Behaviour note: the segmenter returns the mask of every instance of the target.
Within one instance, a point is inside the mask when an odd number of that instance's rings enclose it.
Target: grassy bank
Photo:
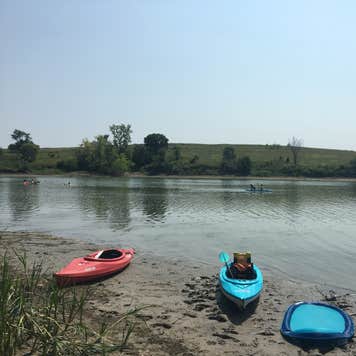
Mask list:
[[[104,355],[117,351],[122,351],[125,347],[135,324],[131,319],[136,315],[136,309],[124,314],[115,321],[110,323],[103,321],[93,323],[87,316],[87,301],[91,292],[89,288],[59,288],[53,279],[45,276],[42,263],[38,261],[29,266],[25,255],[16,255],[15,259],[11,258],[9,252],[5,252],[0,263],[0,354],[6,356],[22,354],[33,355],[92,355],[99,354]],[[117,337],[117,326],[124,324],[121,330],[121,337]],[[115,327],[115,339],[111,338],[111,333]]]
[[[249,156],[252,162],[252,168],[251,175],[260,176],[277,176],[281,175],[285,176],[292,175],[292,155],[290,150],[287,146],[273,145],[229,145],[221,144],[217,145],[197,144],[170,144],[167,154],[168,159],[174,155],[173,151],[175,147],[179,148],[182,162],[190,162],[195,158],[194,163],[189,166],[185,174],[217,174],[222,159],[223,149],[227,146],[233,147],[238,157]],[[317,176],[334,176],[333,172],[340,170],[340,167],[347,167],[356,156],[356,151],[310,148],[301,148],[299,159],[299,165],[301,168],[299,175],[304,175],[308,176],[308,171]],[[52,174],[64,172],[60,167],[60,162],[72,161],[75,157],[75,148],[41,148],[36,160],[28,165],[28,170],[35,174]],[[0,172],[11,173],[20,172],[22,169],[15,154],[4,149],[0,159]],[[336,175],[343,175],[342,172]]]

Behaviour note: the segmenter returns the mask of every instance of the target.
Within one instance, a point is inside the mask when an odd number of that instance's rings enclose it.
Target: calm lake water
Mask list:
[[[252,252],[254,261],[264,269],[276,274],[356,290],[356,184],[348,182],[288,181],[258,181],[266,187],[272,189],[272,193],[249,193],[244,190],[255,181],[239,180],[169,179],[153,178],[91,178],[40,177],[41,184],[24,187],[21,178],[0,177],[0,228],[47,232],[98,243],[135,247],[140,255],[147,252],[162,256],[172,256],[218,266],[217,254],[222,251],[248,250]],[[64,184],[70,181],[70,188]]]

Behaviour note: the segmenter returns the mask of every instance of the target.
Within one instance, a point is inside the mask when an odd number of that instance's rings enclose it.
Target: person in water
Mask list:
[[[250,189],[251,191],[255,191],[256,189],[256,187],[252,184],[250,184]]]
[[[262,191],[263,191],[263,184],[260,184],[260,186],[259,190]]]

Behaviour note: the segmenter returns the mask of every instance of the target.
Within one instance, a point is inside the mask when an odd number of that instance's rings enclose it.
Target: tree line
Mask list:
[[[281,156],[277,159],[253,162],[249,156],[239,154],[234,147],[228,145],[224,147],[221,154],[220,163],[215,161],[211,164],[200,162],[200,157],[196,154],[181,150],[181,146],[169,144],[169,139],[161,133],[153,133],[146,136],[141,144],[131,144],[132,125],[114,124],[109,127],[109,133],[96,136],[93,140],[83,139],[81,143],[74,151],[74,156],[67,159],[57,160],[56,166],[57,170],[68,172],[79,171],[108,175],[121,176],[128,172],[140,172],[144,174],[155,175],[163,174],[168,175],[212,175],[247,176],[252,174],[260,176],[295,176],[318,177],[356,177],[356,159],[351,160],[348,164],[333,166],[321,165],[317,167],[304,166],[299,162],[303,151],[303,140],[294,137],[289,140],[287,147],[290,154],[286,157]],[[15,141],[8,146],[8,150],[14,154],[17,160],[19,169],[17,171],[28,172],[35,166],[39,152],[39,145],[34,143],[30,134],[16,128],[10,137]],[[273,145],[266,145],[266,149],[280,150],[282,146],[275,144]],[[44,160],[43,155],[36,167],[39,168]],[[49,157],[53,158],[54,153],[48,153]],[[0,148],[0,158],[4,153]]]

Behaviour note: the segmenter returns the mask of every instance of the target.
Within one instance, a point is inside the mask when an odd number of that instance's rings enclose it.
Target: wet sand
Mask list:
[[[325,349],[304,349],[286,342],[280,334],[279,329],[285,311],[290,304],[300,300],[327,301],[342,308],[355,318],[356,314],[356,293],[344,291],[332,291],[320,285],[285,279],[278,279],[269,272],[264,274],[265,281],[264,289],[258,302],[251,305],[242,313],[222,295],[217,285],[218,261],[215,267],[198,263],[188,262],[178,257],[174,259],[157,258],[138,251],[131,265],[121,273],[105,280],[91,285],[92,292],[88,304],[88,316],[94,324],[104,319],[114,322],[117,315],[134,307],[149,306],[138,313],[138,325],[130,339],[126,354],[135,355],[306,355],[356,355],[356,346],[352,341],[343,348]],[[14,248],[17,252],[26,251],[29,263],[35,260],[42,260],[48,276],[76,257],[107,247],[44,234],[25,232],[6,232],[0,232],[0,241],[2,254],[7,248],[11,256]]]

